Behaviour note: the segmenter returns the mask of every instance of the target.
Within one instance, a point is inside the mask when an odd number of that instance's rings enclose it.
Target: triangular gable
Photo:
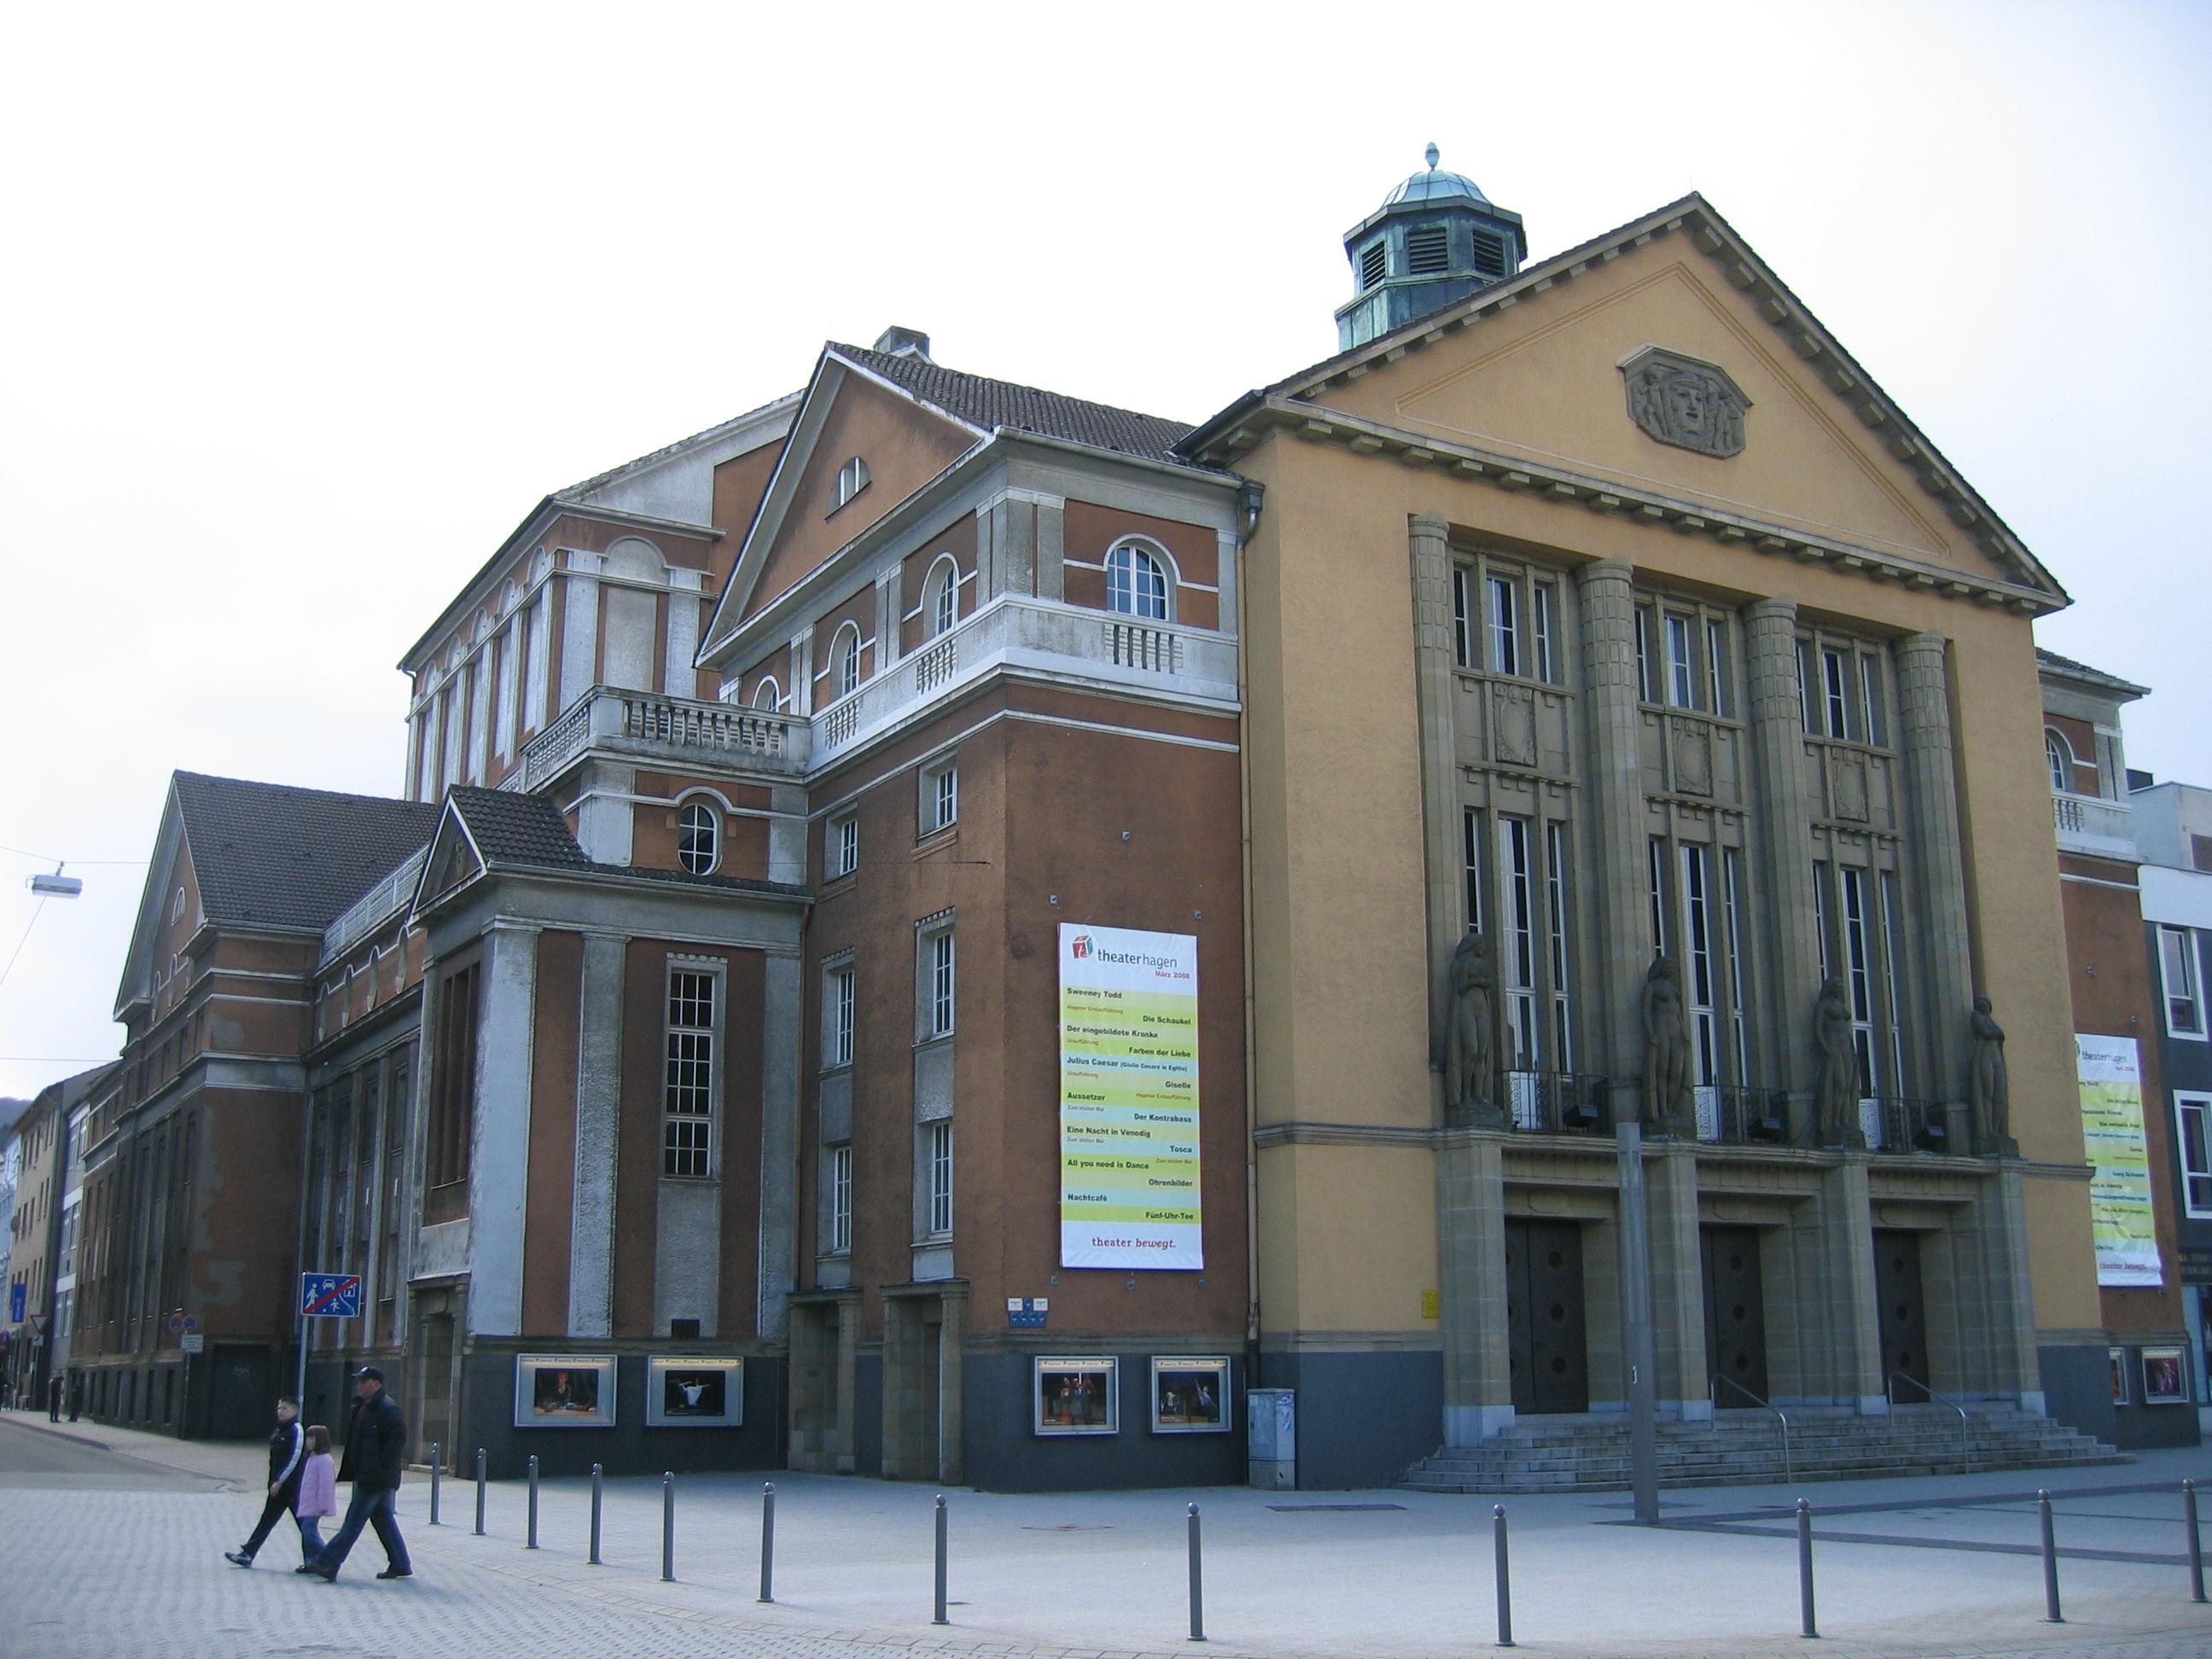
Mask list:
[[[432,904],[482,876],[486,862],[464,815],[449,795],[428,852],[409,909],[409,927],[418,925],[422,913]]]
[[[190,860],[183,818],[173,774],[167,791],[156,840],[141,896],[112,1013],[118,1020],[132,1004],[152,998],[156,945],[165,922],[166,906],[179,877],[180,864]]]
[[[701,645],[702,659],[747,617],[825,562],[877,520],[990,434],[866,368],[830,347],[824,347]],[[829,511],[836,471],[855,453],[867,463],[872,478],[866,489],[840,512]]]
[[[1462,472],[1620,511],[1622,505],[1725,534],[1785,530],[1807,549],[1868,547],[1909,574],[1928,567],[2005,591],[2035,610],[2067,603],[2064,591],[1979,496],[1716,211],[1695,194],[1231,405],[1185,441],[1185,453],[1225,463],[1266,424],[1294,425],[1333,409],[1411,439],[1414,459],[1425,434]],[[1620,367],[1652,345],[1709,362],[1743,385],[1753,404],[1744,453],[1725,460],[1654,442],[1631,419]]]

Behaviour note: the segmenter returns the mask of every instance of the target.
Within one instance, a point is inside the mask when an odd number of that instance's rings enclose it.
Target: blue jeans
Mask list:
[[[323,1548],[315,1564],[335,1572],[342,1565],[365,1525],[372,1524],[394,1571],[411,1571],[411,1565],[396,1521],[396,1489],[368,1487],[356,1482],[345,1516],[337,1531]]]
[[[303,1563],[314,1561],[323,1547],[319,1516],[296,1515],[295,1519],[301,1535]]]

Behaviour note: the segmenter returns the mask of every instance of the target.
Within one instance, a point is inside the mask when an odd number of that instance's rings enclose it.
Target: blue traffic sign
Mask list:
[[[27,1284],[19,1281],[10,1285],[9,1320],[14,1323],[21,1323],[26,1316],[26,1304]]]
[[[362,1278],[358,1275],[311,1273],[301,1274],[301,1313],[303,1317],[358,1318],[361,1312]]]

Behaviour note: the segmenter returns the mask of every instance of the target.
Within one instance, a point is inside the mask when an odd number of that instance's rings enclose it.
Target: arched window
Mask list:
[[[857,690],[860,680],[860,635],[856,624],[848,622],[838,632],[832,647],[832,665],[837,696],[843,696]]]
[[[780,712],[781,705],[781,696],[780,685],[774,676],[766,676],[756,685],[751,703],[756,709],[771,712]]]
[[[1168,617],[1168,584],[1159,560],[1136,546],[1124,544],[1112,549],[1106,558],[1109,610],[1147,619],[1164,621]]]
[[[678,821],[678,859],[684,870],[695,874],[712,873],[719,861],[720,815],[709,803],[696,799],[684,805]]]
[[[2056,793],[2069,794],[2075,792],[2074,772],[2075,761],[2070,745],[2063,734],[2054,728],[2046,727],[2045,735],[2046,758],[2052,787]]]
[[[870,474],[865,460],[855,455],[844,462],[839,471],[836,484],[836,505],[840,508],[866,486],[870,480]]]
[[[957,563],[948,556],[940,557],[933,567],[925,585],[927,632],[931,638],[948,632],[957,621],[959,576]]]

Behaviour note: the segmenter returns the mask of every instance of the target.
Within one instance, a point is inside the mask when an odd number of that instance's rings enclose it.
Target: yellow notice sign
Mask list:
[[[2134,1039],[2076,1034],[2077,1077],[2086,1159],[2094,1168],[2090,1186],[2094,1245],[2100,1285],[2160,1285],[2162,1275],[2154,1228],[2151,1188],[2136,1042]]]
[[[1192,936],[1064,924],[1059,928],[1062,1267],[1198,1270],[1204,1266],[1200,1175],[1196,939]]]

